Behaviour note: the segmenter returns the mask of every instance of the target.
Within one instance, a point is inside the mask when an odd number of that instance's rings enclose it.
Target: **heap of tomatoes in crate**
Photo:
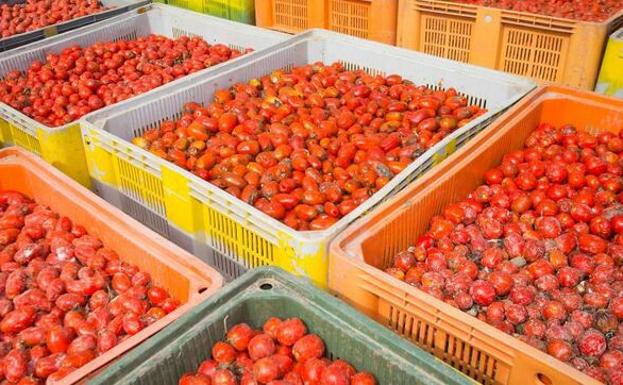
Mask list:
[[[41,385],[48,379],[60,379],[177,308],[180,303],[161,288],[152,284],[150,274],[139,271],[137,267],[121,261],[115,251],[103,246],[99,239],[87,233],[83,227],[16,192],[0,191],[0,382],[23,385]]]
[[[620,0],[527,0],[523,1],[511,0],[451,0],[458,2],[486,6],[505,9],[521,12],[526,12],[555,17],[572,19],[576,20],[597,22],[604,21],[621,9],[623,9],[623,5]]]
[[[3,2],[0,6],[0,37],[3,38],[41,28],[70,20],[91,14],[100,12],[106,9],[98,0],[54,0],[50,1],[36,0],[27,0],[23,2],[16,1],[13,5],[9,2]]]
[[[148,91],[179,78],[234,58],[250,50],[242,52],[222,44],[211,45],[201,38],[184,36],[174,39],[158,35],[149,35],[133,40],[122,40],[111,42],[99,42],[87,47],[72,46],[57,54],[51,53],[47,55],[44,63],[35,60],[24,74],[16,70],[9,73],[0,82],[0,101],[18,110],[37,121],[49,126],[60,126],[71,122],[91,112]]]
[[[362,70],[348,70],[340,62],[330,65],[316,63],[295,67],[288,71],[279,70],[257,79],[215,92],[211,104],[186,103],[182,117],[175,121],[163,121],[159,127],[147,130],[142,136],[132,139],[134,144],[184,168],[296,230],[325,230],[365,201],[422,154],[449,134],[485,112],[482,108],[468,103],[468,99],[453,89],[437,90],[414,84],[398,75],[371,75]]]
[[[367,372],[359,372],[347,361],[340,359],[332,361],[325,357],[325,344],[319,335],[308,332],[307,327],[301,319],[293,318],[282,320],[273,316],[264,323],[262,330],[255,330],[246,323],[235,324],[226,334],[226,340],[215,343],[211,349],[211,358],[203,361],[195,373],[186,373],[179,381],[179,385],[208,385],[212,384],[227,385],[254,385],[258,384],[279,385],[296,385],[311,384],[334,385],[377,385],[373,375]]]
[[[524,149],[506,154],[500,165],[486,172],[484,180],[465,200],[447,206],[439,216],[433,217],[428,231],[412,246],[396,255],[388,273],[514,336],[601,381],[611,385],[623,383],[623,134],[579,132],[570,124],[558,128],[542,123],[526,140]]]

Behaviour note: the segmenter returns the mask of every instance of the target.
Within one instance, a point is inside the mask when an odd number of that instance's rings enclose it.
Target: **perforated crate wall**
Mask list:
[[[397,45],[446,58],[496,69],[546,82],[554,82],[583,88],[592,89],[595,83],[606,39],[609,33],[623,24],[623,10],[602,23],[584,22],[492,8],[435,0],[399,0]]]
[[[290,33],[296,33],[311,28],[323,28],[359,37],[378,41],[390,44],[395,44],[397,15],[397,0],[255,0],[257,25]]]

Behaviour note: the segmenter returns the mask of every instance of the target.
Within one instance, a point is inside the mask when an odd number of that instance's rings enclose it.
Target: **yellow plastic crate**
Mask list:
[[[80,183],[86,186],[90,186],[90,179],[86,166],[84,152],[80,135],[80,125],[76,122],[57,129],[44,126],[29,118],[29,122],[21,123],[15,120],[13,115],[7,106],[0,106],[0,140],[3,146],[16,145],[36,154]]]
[[[184,8],[203,13],[243,23],[255,25],[255,5],[254,0],[160,0],[174,6]]]
[[[151,33],[163,35],[173,38],[183,35],[199,35],[211,44],[222,43],[238,49],[243,48],[262,49],[286,39],[286,35],[203,15],[164,5],[155,4],[100,23],[32,44],[0,58],[0,78],[9,72],[15,70],[25,71],[35,59],[43,61],[47,53],[58,52],[71,45],[87,46],[102,40],[134,39]],[[90,186],[90,179],[83,148],[79,122],[74,122],[58,127],[48,127],[30,118],[7,105],[0,103],[0,143],[7,145],[13,144],[33,152],[77,181],[86,186]],[[198,74],[194,74],[160,87],[162,89],[191,84]],[[216,73],[229,63],[224,63],[202,71]],[[116,105],[126,105],[132,102],[132,98]],[[96,112],[105,111],[112,107],[108,107]]]
[[[234,278],[247,269],[264,265],[275,265],[295,274],[307,276],[320,287],[327,287],[328,243],[353,221],[421,175],[487,126],[488,122],[519,99],[535,86],[531,81],[498,72],[441,59],[381,44],[323,30],[311,30],[256,55],[243,57],[236,64],[216,75],[197,78],[193,85],[172,92],[158,91],[130,108],[117,108],[104,115],[91,115],[82,122],[83,138],[90,172],[99,194],[131,215],[178,243],[220,270],[225,277]],[[389,183],[356,209],[328,229],[321,231],[296,231],[191,173],[132,144],[132,138],[159,124],[164,119],[178,119],[183,104],[190,101],[208,104],[215,90],[258,77],[278,69],[315,62],[342,62],[349,69],[361,68],[376,74],[398,73],[419,84],[427,84],[431,87],[454,87],[465,92],[471,103],[486,107],[489,112],[451,134],[415,161]]]

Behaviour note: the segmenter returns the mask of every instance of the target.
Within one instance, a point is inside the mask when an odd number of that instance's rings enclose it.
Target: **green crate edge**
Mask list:
[[[255,4],[254,0],[154,0],[154,1],[194,11],[211,15],[246,24],[255,25]]]
[[[163,364],[172,360],[183,361],[179,352],[169,352],[178,348],[180,341],[185,342],[196,337],[201,338],[196,332],[191,337],[192,330],[204,317],[224,319],[229,315],[221,313],[261,294],[261,285],[270,284],[277,290],[273,295],[289,298],[297,297],[299,302],[305,302],[309,317],[301,316],[311,330],[323,337],[323,332],[309,322],[309,318],[322,318],[332,324],[344,327],[343,338],[356,339],[361,343],[371,343],[375,345],[381,345],[388,360],[394,358],[394,366],[399,366],[412,375],[406,382],[388,384],[384,381],[382,373],[375,373],[379,384],[391,385],[436,384],[440,385],[451,384],[473,385],[477,383],[433,356],[395,334],[390,330],[363,315],[343,302],[313,286],[308,280],[297,278],[277,267],[265,267],[249,271],[183,316],[156,335],[128,353],[120,360],[110,366],[96,378],[89,382],[90,385],[128,384],[130,379],[145,377],[149,374],[140,367],[151,356],[164,354]],[[150,369],[158,372],[162,378],[172,380],[179,377],[184,373],[175,373],[156,367]],[[212,343],[223,339],[223,335],[215,335],[210,331],[205,331],[201,334],[214,338]],[[344,345],[337,341],[326,341],[328,345]],[[207,357],[209,353],[209,346],[201,345]],[[259,321],[252,316],[247,322],[253,323]],[[129,378],[125,377],[134,371],[140,372]],[[209,329],[216,324],[217,320],[213,319]],[[353,358],[348,356],[339,356],[348,360]],[[367,370],[360,366],[357,370]],[[271,299],[267,293],[265,299]],[[168,383],[177,384],[177,380]],[[157,382],[158,385],[168,382]],[[149,385],[157,385],[150,381]]]

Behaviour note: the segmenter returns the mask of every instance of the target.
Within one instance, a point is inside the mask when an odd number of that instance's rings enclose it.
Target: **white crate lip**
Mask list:
[[[151,172],[166,167],[184,175],[190,181],[191,195],[201,201],[212,201],[211,207],[223,214],[234,214],[237,221],[276,244],[277,234],[288,234],[291,238],[291,246],[297,249],[306,248],[305,252],[315,252],[319,246],[310,243],[331,239],[353,221],[401,188],[413,178],[420,167],[432,161],[433,154],[443,152],[447,144],[481,129],[493,118],[537,86],[532,80],[484,68],[457,62],[324,30],[314,29],[300,34],[258,55],[243,58],[232,66],[218,73],[196,79],[195,84],[168,95],[162,92],[145,95],[130,108],[118,108],[86,117],[82,123],[82,135],[97,135],[100,142],[105,142],[114,152],[135,163],[140,163]],[[477,93],[490,96],[478,99],[471,97],[470,101],[486,105],[488,112],[452,133],[423,154],[361,205],[329,228],[321,231],[297,231],[191,173],[128,142],[137,133],[136,129],[176,115],[181,109],[183,102],[160,105],[159,100],[179,97],[185,101],[207,101],[212,95],[204,89],[213,90],[269,73],[288,64],[310,63],[321,60],[326,63],[340,61],[354,63],[366,69],[388,74],[396,73],[417,84],[426,84],[453,87],[468,94]],[[123,138],[109,132],[105,124],[115,119],[124,121],[127,135]],[[294,63],[280,62],[278,55],[294,51]],[[134,112],[142,117],[151,120],[136,125],[136,120],[126,117]],[[417,65],[429,67],[429,74]],[[268,68],[262,67],[265,61]]]
[[[65,48],[77,45],[88,45],[100,41],[108,41],[121,38],[129,38],[147,35],[151,33],[174,37],[184,34],[201,36],[211,44],[220,43],[237,48],[252,48],[258,52],[286,39],[287,35],[278,32],[265,30],[252,26],[161,4],[151,4],[139,12],[129,12],[107,20],[98,24],[91,25],[0,54],[0,78],[4,77],[8,72],[16,70],[25,71],[35,59],[43,62],[47,53],[58,53]],[[6,104],[0,102],[0,117],[19,126],[33,136],[35,128],[46,130],[62,130],[77,123],[76,121],[57,127],[50,127],[38,122]],[[187,83],[192,84],[194,78],[206,72],[216,72],[253,52],[192,74],[160,86],[141,95],[148,95],[157,90],[168,90],[172,87],[182,87]],[[90,113],[96,113],[135,99],[139,95]]]

